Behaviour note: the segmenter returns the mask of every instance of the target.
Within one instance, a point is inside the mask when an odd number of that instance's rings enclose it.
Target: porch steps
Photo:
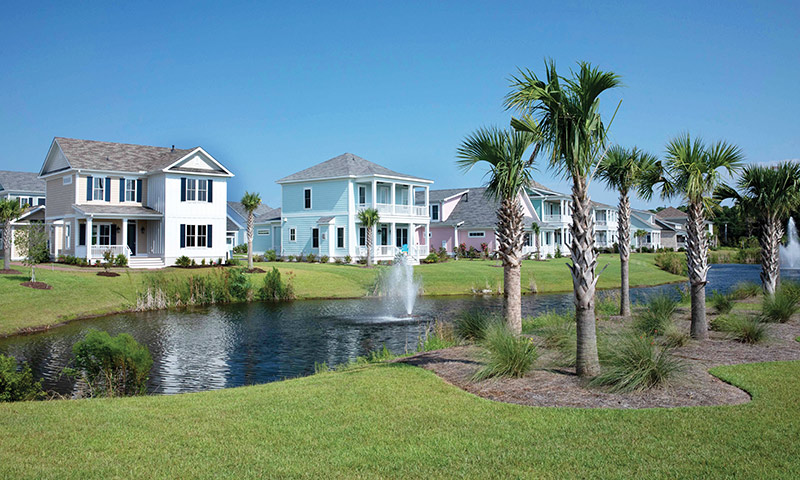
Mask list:
[[[128,267],[134,269],[159,269],[165,267],[163,259],[156,257],[134,257],[129,258]]]

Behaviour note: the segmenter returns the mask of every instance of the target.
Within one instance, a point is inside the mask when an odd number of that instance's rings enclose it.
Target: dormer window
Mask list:
[[[92,179],[93,183],[93,200],[97,200],[101,201],[105,200],[105,179],[102,177],[95,177]]]

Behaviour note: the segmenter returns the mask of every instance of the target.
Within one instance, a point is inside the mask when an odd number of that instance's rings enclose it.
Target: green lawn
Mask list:
[[[753,402],[739,406],[633,410],[586,410],[567,408],[537,408],[498,403],[479,398],[446,383],[429,372],[411,366],[379,365],[257,386],[194,394],[132,398],[0,404],[0,478],[190,478],[194,477],[425,478],[800,478],[800,390],[799,361],[719,367],[712,372],[752,393]]]
[[[135,304],[137,291],[141,289],[142,280],[145,275],[174,275],[179,276],[207,274],[211,269],[190,270],[170,268],[160,272],[149,272],[121,270],[121,276],[113,278],[96,276],[97,269],[78,271],[53,271],[44,266],[37,269],[37,279],[53,286],[52,290],[33,290],[18,285],[29,278],[24,275],[0,275],[0,335],[12,333],[23,329],[51,325],[75,318],[131,309]],[[375,280],[376,270],[350,265],[291,263],[258,263],[261,268],[269,269],[275,266],[285,275],[291,275],[297,296],[301,299],[320,298],[344,298],[363,297],[369,293]],[[443,295],[470,294],[473,288],[489,288],[495,291],[502,282],[502,270],[498,262],[461,260],[439,264],[421,265],[414,268],[422,278],[425,295]],[[540,293],[563,292],[572,291],[571,279],[565,263],[567,258],[538,261],[524,261],[522,273],[523,292],[529,292],[532,277]],[[631,285],[653,285],[678,281],[682,278],[660,270],[653,264],[653,254],[633,254],[631,262]],[[611,288],[619,286],[619,260],[617,255],[600,255],[599,268],[610,264],[599,280],[599,288]],[[254,274],[252,280],[253,285],[261,285],[264,274]]]

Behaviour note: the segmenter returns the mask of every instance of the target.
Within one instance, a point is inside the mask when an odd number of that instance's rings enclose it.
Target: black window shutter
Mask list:
[[[143,180],[140,179],[136,180],[136,201],[141,203],[142,201],[142,181]]]
[[[185,202],[186,200],[186,178],[183,177],[179,180],[181,180],[181,202]]]
[[[116,226],[115,224],[111,224],[110,229],[110,233],[111,245],[117,245],[116,238],[117,237],[116,232]]]
[[[124,203],[125,199],[125,180],[124,178],[120,178],[119,201]]]
[[[93,190],[93,177],[91,176],[87,176],[87,196],[86,200],[90,202],[93,198],[92,194]]]
[[[84,222],[83,224],[79,224],[79,245],[82,246],[86,245],[86,225]]]
[[[208,224],[210,225],[207,225],[207,240],[206,244],[208,248],[212,248],[212,225]]]
[[[207,182],[207,200],[209,203],[213,201],[213,182],[210,178]]]
[[[104,188],[105,188],[105,201],[110,203],[111,197],[110,193],[111,179],[110,177],[106,177]]]
[[[186,242],[185,234],[186,228],[185,224],[180,224],[180,248],[185,248]]]

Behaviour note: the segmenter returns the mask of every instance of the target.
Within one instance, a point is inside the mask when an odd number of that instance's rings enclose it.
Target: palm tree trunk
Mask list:
[[[630,221],[631,211],[630,202],[627,191],[620,191],[619,206],[618,237],[618,247],[621,265],[620,313],[621,316],[627,317],[631,316],[630,303],[629,270],[630,244]]]
[[[541,259],[540,248],[540,241],[539,237],[540,233],[536,233],[535,237],[536,255],[536,260],[540,260]]]
[[[371,268],[373,264],[372,253],[373,248],[372,231],[372,226],[367,226],[367,268]]]
[[[11,253],[12,244],[11,235],[11,220],[4,222],[3,229],[3,240],[4,262],[4,269],[6,270],[10,269]]]
[[[691,289],[691,337],[700,340],[708,339],[708,327],[706,315],[705,296],[705,286],[707,282],[708,262],[708,243],[706,238],[704,209],[702,203],[692,202],[688,206],[687,240],[686,244],[687,264]]]
[[[253,246],[254,224],[254,216],[253,212],[249,212],[248,217],[247,227],[248,245],[248,269],[252,270],[254,266],[253,265]]]
[[[763,289],[767,295],[774,296],[780,280],[780,266],[779,249],[780,241],[784,233],[781,222],[773,216],[770,216],[764,224],[762,228],[762,233],[760,238],[761,244],[761,277]]]
[[[523,225],[523,210],[515,195],[511,198],[504,198],[497,213],[498,220],[497,227],[498,252],[502,259],[504,270],[504,307],[506,319],[509,329],[516,334],[521,334],[521,268],[520,255],[524,238]]]
[[[568,265],[572,274],[576,312],[577,349],[576,364],[576,373],[582,377],[597,376],[600,372],[600,368],[597,348],[594,301],[597,278],[595,272],[597,261],[597,255],[594,247],[592,209],[585,178],[574,176],[572,192],[572,224],[570,228],[572,237],[571,246],[571,253],[572,265]]]

